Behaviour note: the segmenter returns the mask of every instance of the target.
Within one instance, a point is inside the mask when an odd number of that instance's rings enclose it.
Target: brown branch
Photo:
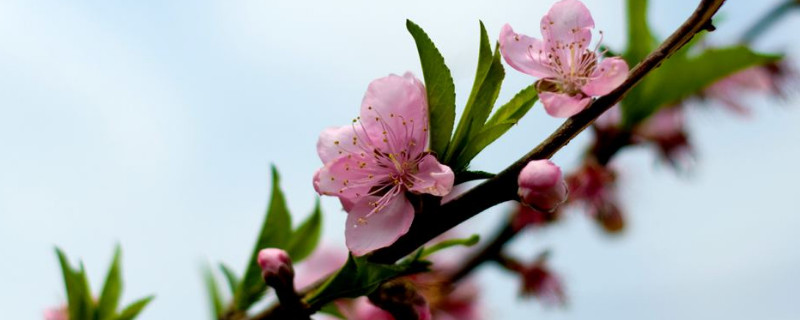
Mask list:
[[[409,254],[435,237],[489,208],[503,202],[516,199],[517,177],[522,168],[531,160],[549,158],[585,129],[599,116],[618,102],[651,71],[689,42],[694,35],[703,30],[714,30],[710,20],[726,0],[702,0],[692,15],[668,38],[655,50],[631,70],[626,81],[610,93],[595,100],[587,109],[568,119],[554,132],[534,149],[498,174],[446,204],[438,206],[427,206],[418,213],[408,233],[389,247],[375,251],[368,259],[373,262],[390,264]],[[466,266],[471,269],[462,271],[465,275],[480,263],[476,260]],[[263,313],[253,319],[267,319],[271,317]],[[511,239],[505,231],[501,231],[499,237]],[[487,257],[495,258],[497,254],[486,254]]]
[[[603,113],[617,103],[650,72],[685,45],[698,32],[712,28],[711,19],[726,0],[702,0],[692,15],[668,38],[654,51],[635,67],[631,70],[626,81],[610,93],[597,99],[584,111],[568,119],[553,133],[534,149],[493,178],[479,185],[455,199],[437,208],[428,208],[418,214],[408,233],[392,245],[374,252],[369,261],[384,263],[393,263],[435,237],[494,205],[516,198],[517,176],[526,163],[532,160],[549,158],[568,143]]]

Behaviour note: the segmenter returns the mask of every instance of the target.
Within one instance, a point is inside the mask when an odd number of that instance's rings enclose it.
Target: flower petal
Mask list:
[[[360,256],[380,248],[386,247],[390,245],[407,232],[414,218],[414,207],[403,194],[394,197],[382,210],[367,216],[374,208],[370,203],[376,201],[377,197],[364,197],[354,205],[347,218],[345,231],[346,245],[354,255]]]
[[[363,145],[356,140],[364,135],[356,136],[356,130],[360,130],[360,124],[353,124],[355,125],[330,128],[325,129],[320,135],[317,142],[317,151],[319,156],[323,163],[327,163],[346,154],[359,153],[363,150],[359,146]]]
[[[590,96],[597,96],[604,95],[609,93],[623,83],[627,78],[629,69],[626,61],[618,57],[604,59],[596,68],[593,73],[589,82],[580,89],[586,94]]]
[[[353,201],[365,196],[369,193],[370,189],[387,176],[374,164],[367,154],[352,154],[344,156],[329,162],[314,175],[314,186],[316,191],[323,195],[337,196],[343,198]]]
[[[568,46],[572,43],[581,44],[584,50],[588,45],[591,40],[591,29],[594,28],[594,22],[590,12],[582,2],[575,0],[563,0],[554,4],[545,16],[541,20],[541,31],[548,51],[557,46]]]
[[[499,39],[501,53],[508,64],[515,69],[521,72],[540,78],[549,77],[553,76],[553,73],[547,65],[546,53],[540,40],[524,35],[515,33],[510,25],[508,24],[503,26]]]
[[[437,196],[443,196],[447,194],[452,190],[454,182],[454,174],[450,167],[441,164],[433,155],[429,154],[424,156],[418,165],[418,172],[414,176],[418,179],[409,190],[416,193],[425,193]]]
[[[580,112],[588,105],[591,100],[589,97],[575,96],[570,96],[566,94],[547,92],[540,92],[539,97],[542,102],[547,113],[553,117],[564,118],[570,117]]]
[[[428,133],[428,109],[426,97],[426,91],[422,83],[409,72],[402,76],[392,74],[386,77],[371,81],[361,105],[360,118],[363,126],[373,141],[374,146],[387,153],[398,153],[408,148],[407,152],[411,154],[419,154],[427,147]]]

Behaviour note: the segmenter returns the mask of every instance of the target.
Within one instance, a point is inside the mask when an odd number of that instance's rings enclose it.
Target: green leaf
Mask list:
[[[210,267],[206,266],[204,273],[204,278],[209,301],[211,305],[212,309],[211,309],[214,319],[220,319],[224,312],[223,300],[219,290],[218,284]]]
[[[427,94],[427,98],[429,109],[429,116],[430,147],[432,151],[439,155],[444,155],[451,137],[455,119],[455,86],[450,71],[446,65],[443,57],[423,29],[408,19],[405,25],[415,41],[420,58]]]
[[[467,166],[472,159],[480,153],[483,149],[503,135],[521,119],[530,109],[538,99],[535,85],[531,85],[521,91],[507,103],[500,108],[478,133],[471,138],[469,142],[454,163],[453,166],[459,168],[463,168]]]
[[[267,211],[267,215],[246,268],[242,282],[238,287],[234,298],[236,309],[244,311],[248,309],[252,304],[259,300],[266,290],[266,285],[261,277],[261,271],[257,261],[258,252],[262,249],[267,248],[276,248],[285,249],[291,236],[291,217],[287,207],[284,195],[280,188],[280,178],[276,168],[272,165],[272,191],[270,203]]]
[[[421,258],[425,258],[438,251],[455,246],[463,246],[470,247],[478,243],[481,237],[477,234],[474,234],[468,238],[458,238],[445,240],[429,247],[424,248],[421,254]]]
[[[307,299],[308,303],[314,305],[321,304],[325,304],[338,298],[353,298],[369,294],[376,289],[383,283],[394,278],[427,270],[430,264],[429,262],[420,260],[421,250],[418,250],[415,255],[402,261],[397,264],[392,265],[372,263],[368,261],[366,257],[354,257],[350,255],[346,263],[342,268]]]
[[[67,294],[69,319],[92,319],[94,315],[94,308],[91,294],[85,272],[82,264],[80,270],[75,270],[71,267],[65,254],[57,247],[56,251],[61,268]]]
[[[111,265],[108,271],[104,285],[99,299],[97,311],[97,319],[104,320],[109,319],[113,319],[122,293],[123,284],[120,265],[121,251],[120,247],[117,245]]]
[[[465,168],[468,162],[458,161],[453,161],[461,158],[461,154],[468,145],[472,143],[472,139],[479,134],[483,127],[492,110],[500,91],[501,85],[505,75],[505,72],[501,62],[501,55],[499,49],[499,45],[497,45],[489,68],[485,76],[480,85],[477,93],[473,93],[474,99],[472,104],[468,103],[461,118],[455,135],[447,151],[444,162],[452,167],[453,171],[458,172]]]
[[[623,102],[623,118],[626,126],[631,127],[640,122],[664,106],[675,104],[701,92],[705,88],[726,77],[750,67],[761,65],[778,60],[781,56],[760,54],[752,51],[744,46],[734,46],[730,47],[709,49],[695,56],[678,57],[668,60],[659,68],[653,71],[636,89],[638,93],[636,96],[626,98]]]
[[[226,265],[224,263],[220,263],[219,267],[228,282],[229,288],[234,295],[239,285],[239,280],[234,271]]]
[[[127,307],[121,312],[119,317],[115,318],[118,320],[131,320],[137,317],[140,312],[154,299],[154,296],[148,296],[148,297],[138,300]]]
[[[491,126],[511,121],[519,121],[531,108],[538,99],[535,83],[519,91],[509,102],[508,102],[499,108],[491,118],[487,121],[486,126]]]
[[[628,49],[624,57],[628,64],[632,66],[645,58],[657,45],[657,43],[649,28],[647,21],[647,14],[648,0],[627,0],[628,28]]]
[[[295,230],[287,247],[287,251],[292,259],[293,263],[297,263],[303,260],[311,254],[319,243],[321,233],[322,217],[319,199],[317,197],[314,210],[310,216]]]

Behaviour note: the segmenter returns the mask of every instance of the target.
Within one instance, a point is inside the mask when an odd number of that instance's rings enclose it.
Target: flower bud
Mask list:
[[[267,284],[274,287],[279,283],[290,284],[293,282],[294,272],[290,257],[286,251],[275,248],[266,248],[259,252],[257,261],[262,270],[262,274]]]
[[[519,175],[518,180],[520,201],[525,204],[539,210],[546,211],[552,211],[567,200],[568,189],[561,172],[560,168],[549,160],[535,160],[529,162],[522,170]]]

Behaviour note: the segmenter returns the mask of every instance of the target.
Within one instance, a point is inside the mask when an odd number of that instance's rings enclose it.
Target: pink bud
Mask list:
[[[535,160],[529,162],[522,170],[519,175],[518,180],[520,201],[524,204],[543,211],[552,211],[567,200],[568,189],[561,172],[560,168],[549,160]]]
[[[286,271],[290,271],[293,275],[293,270],[290,257],[286,251],[275,248],[266,248],[259,252],[257,261],[260,266],[265,277],[285,274]]]

